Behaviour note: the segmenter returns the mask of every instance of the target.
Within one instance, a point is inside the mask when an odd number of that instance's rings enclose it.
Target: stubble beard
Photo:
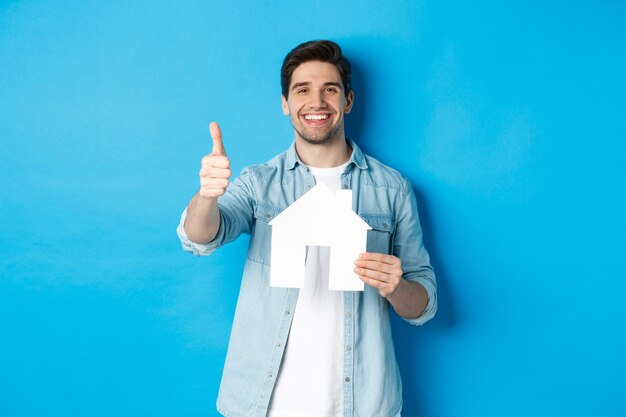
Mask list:
[[[333,127],[321,137],[314,137],[311,135],[306,133],[304,129],[297,127],[295,123],[292,120],[292,125],[299,137],[309,144],[314,145],[324,145],[330,143],[335,139],[338,132],[342,126],[341,123]]]

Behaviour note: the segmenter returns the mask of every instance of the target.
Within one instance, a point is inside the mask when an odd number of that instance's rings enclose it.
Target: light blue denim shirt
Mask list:
[[[221,222],[217,237],[209,244],[197,244],[190,241],[183,230],[186,212],[182,215],[177,231],[184,249],[197,255],[208,255],[221,246],[235,239],[243,232],[251,235],[247,256],[217,403],[218,411],[229,417],[265,417],[282,358],[298,296],[298,289],[271,288],[269,284],[271,227],[268,222],[316,184],[314,178],[298,157],[294,142],[289,149],[266,163],[245,168],[218,201]],[[353,190],[353,208],[373,229],[368,231],[367,252],[393,254],[401,259],[405,279],[418,282],[426,289],[429,299],[427,307],[419,318],[406,320],[411,324],[420,325],[432,318],[436,311],[436,281],[427,252],[422,243],[422,233],[414,194],[410,183],[396,171],[363,154],[354,142],[347,140],[353,151],[349,163],[341,177],[342,188]],[[402,387],[394,351],[389,318],[389,303],[373,288],[366,285],[363,292],[344,291],[344,368],[343,373],[344,417],[398,417],[402,407]]]

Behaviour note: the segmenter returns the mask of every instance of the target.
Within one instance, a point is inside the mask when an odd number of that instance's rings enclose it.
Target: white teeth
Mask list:
[[[325,114],[323,115],[307,115],[306,114],[305,119],[310,120],[323,120],[328,119],[329,115]]]

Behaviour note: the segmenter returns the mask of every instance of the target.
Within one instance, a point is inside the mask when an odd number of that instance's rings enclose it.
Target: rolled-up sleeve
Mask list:
[[[253,176],[249,168],[245,168],[237,178],[230,184],[225,193],[218,201],[218,206],[220,214],[220,223],[218,231],[214,239],[208,243],[196,243],[191,241],[187,235],[184,228],[185,222],[187,215],[187,207],[182,214],[177,229],[177,234],[180,240],[183,250],[198,256],[204,256],[209,255],[224,244],[234,240],[242,233],[249,233],[253,225],[254,198],[253,195]]]
[[[437,309],[437,287],[435,274],[430,262],[430,257],[422,241],[423,237],[416,200],[412,187],[409,182],[405,180],[403,192],[400,197],[397,224],[394,237],[394,245],[393,249],[394,255],[401,259],[405,279],[419,283],[424,287],[428,296],[428,303],[421,315],[413,319],[403,318],[412,325],[421,325],[433,318]]]
[[[218,234],[215,239],[211,242],[204,244],[199,244],[191,241],[185,232],[184,227],[187,214],[187,210],[186,207],[181,216],[179,224],[177,228],[177,233],[184,251],[192,253],[197,256],[204,256],[209,255],[217,249],[220,241],[219,236],[220,232],[218,230]]]

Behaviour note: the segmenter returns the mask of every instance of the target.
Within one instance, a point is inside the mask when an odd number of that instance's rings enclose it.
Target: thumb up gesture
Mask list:
[[[209,127],[213,145],[211,154],[205,156],[202,160],[201,168],[199,173],[200,179],[200,189],[199,193],[201,197],[208,199],[216,198],[224,194],[229,183],[229,179],[232,173],[230,169],[230,162],[226,154],[223,144],[221,131],[217,122],[211,122]]]

